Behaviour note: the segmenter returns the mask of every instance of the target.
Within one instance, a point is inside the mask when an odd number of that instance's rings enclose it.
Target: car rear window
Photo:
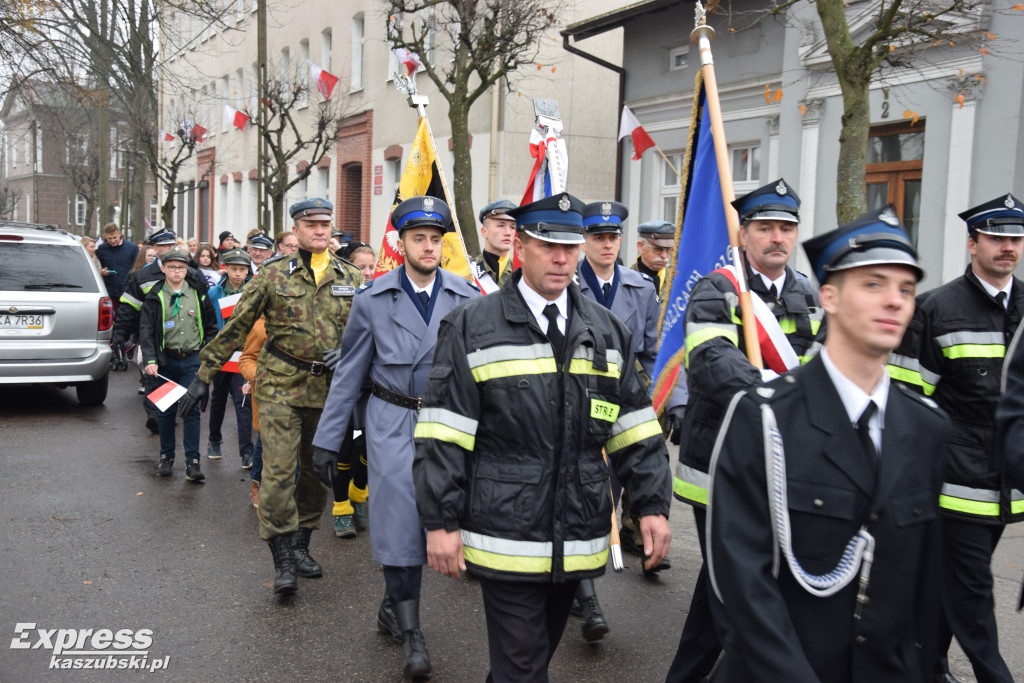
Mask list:
[[[93,267],[81,247],[74,245],[46,244],[0,241],[0,291],[51,291],[95,293],[99,290]]]

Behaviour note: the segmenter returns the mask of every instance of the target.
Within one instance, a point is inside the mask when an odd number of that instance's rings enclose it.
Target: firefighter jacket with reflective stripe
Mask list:
[[[1024,519],[1024,494],[1010,486],[1000,473],[995,440],[995,411],[999,396],[1001,372],[1006,349],[1024,314],[1024,282],[1014,277],[1008,308],[1004,307],[986,292],[969,264],[965,275],[918,297],[914,316],[899,347],[889,358],[889,375],[930,397],[949,414],[952,424],[940,507],[946,515],[984,523],[1001,524]]]
[[[720,273],[710,273],[694,285],[685,313],[685,357],[689,395],[681,433],[679,459],[673,482],[673,494],[681,501],[700,507],[706,507],[709,463],[715,440],[729,402],[738,391],[762,383],[761,371],[747,361],[738,293],[726,276]],[[802,364],[818,353],[821,344],[815,340],[824,338],[823,311],[818,305],[817,296],[808,279],[787,267],[784,284],[777,297],[772,297],[761,277],[745,264],[747,283],[752,296],[760,297],[775,316]]]
[[[633,511],[639,515],[669,515],[671,482],[665,439],[640,378],[628,329],[604,308],[582,296],[577,285],[570,284],[564,358],[556,359],[551,344],[518,291],[519,270],[494,294],[462,304],[442,319],[432,368],[415,432],[417,450],[413,468],[421,524],[427,529],[461,530],[465,561],[473,574],[512,581],[560,582],[602,575],[607,561],[612,510],[608,468],[602,456],[603,448],[622,485],[628,490]]]

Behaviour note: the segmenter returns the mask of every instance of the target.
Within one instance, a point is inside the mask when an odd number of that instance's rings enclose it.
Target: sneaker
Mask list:
[[[138,389],[138,394],[143,396],[146,392],[146,390],[144,382],[140,381],[140,383]]]
[[[340,515],[334,517],[335,535],[339,538],[350,538],[355,537],[357,533],[353,521],[353,515]]]
[[[352,520],[354,527],[359,530],[364,530],[368,529],[368,521],[367,506],[365,502],[363,503],[352,502],[353,511]]]
[[[254,453],[250,452],[242,455],[242,460],[241,465],[242,469],[251,469],[253,465],[253,454]]]
[[[153,434],[159,434],[159,425],[157,419],[154,417],[148,417],[145,424],[146,428]]]
[[[251,480],[250,495],[251,500],[254,508],[258,508],[259,504],[259,496],[260,482],[256,480]]]
[[[221,443],[209,441],[208,445],[207,454],[209,459],[214,460],[219,459],[223,456],[221,449]]]
[[[156,475],[160,477],[166,477],[171,475],[172,471],[173,460],[171,459],[161,458],[156,471]]]
[[[204,480],[205,476],[200,469],[200,464],[198,460],[186,463],[186,479],[195,482],[200,482]]]

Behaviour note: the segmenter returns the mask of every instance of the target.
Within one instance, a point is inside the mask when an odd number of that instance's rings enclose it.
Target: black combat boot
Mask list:
[[[594,583],[592,579],[582,579],[575,594],[580,606],[581,630],[584,639],[589,642],[600,640],[609,630],[608,626],[604,618],[596,596]]]
[[[268,544],[272,552],[276,574],[274,584],[274,593],[290,595],[295,593],[297,589],[297,580],[295,560],[293,556],[292,543],[292,534],[282,534],[269,539]]]
[[[394,605],[395,614],[403,637],[403,647],[405,659],[403,673],[405,677],[410,678],[426,676],[431,672],[431,664],[423,635],[419,626],[419,599],[402,601]]]
[[[323,573],[322,567],[309,555],[309,545],[312,529],[304,528],[299,528],[294,535],[293,546],[293,554],[296,566],[298,576],[306,578],[317,578],[322,577]]]
[[[395,642],[401,644],[403,641],[402,631],[399,627],[397,619],[391,599],[386,594],[379,607],[377,618],[377,623],[378,631],[383,634],[391,635]]]

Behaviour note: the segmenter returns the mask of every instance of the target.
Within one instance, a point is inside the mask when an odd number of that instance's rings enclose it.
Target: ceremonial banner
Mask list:
[[[688,144],[683,166],[676,236],[676,253],[667,276],[672,284],[663,303],[659,320],[659,350],[656,358],[652,386],[652,402],[657,412],[662,411],[676,384],[685,356],[685,340],[684,317],[691,290],[698,280],[712,271],[730,263],[728,230],[723,206],[722,193],[707,107],[702,74],[697,73]]]

